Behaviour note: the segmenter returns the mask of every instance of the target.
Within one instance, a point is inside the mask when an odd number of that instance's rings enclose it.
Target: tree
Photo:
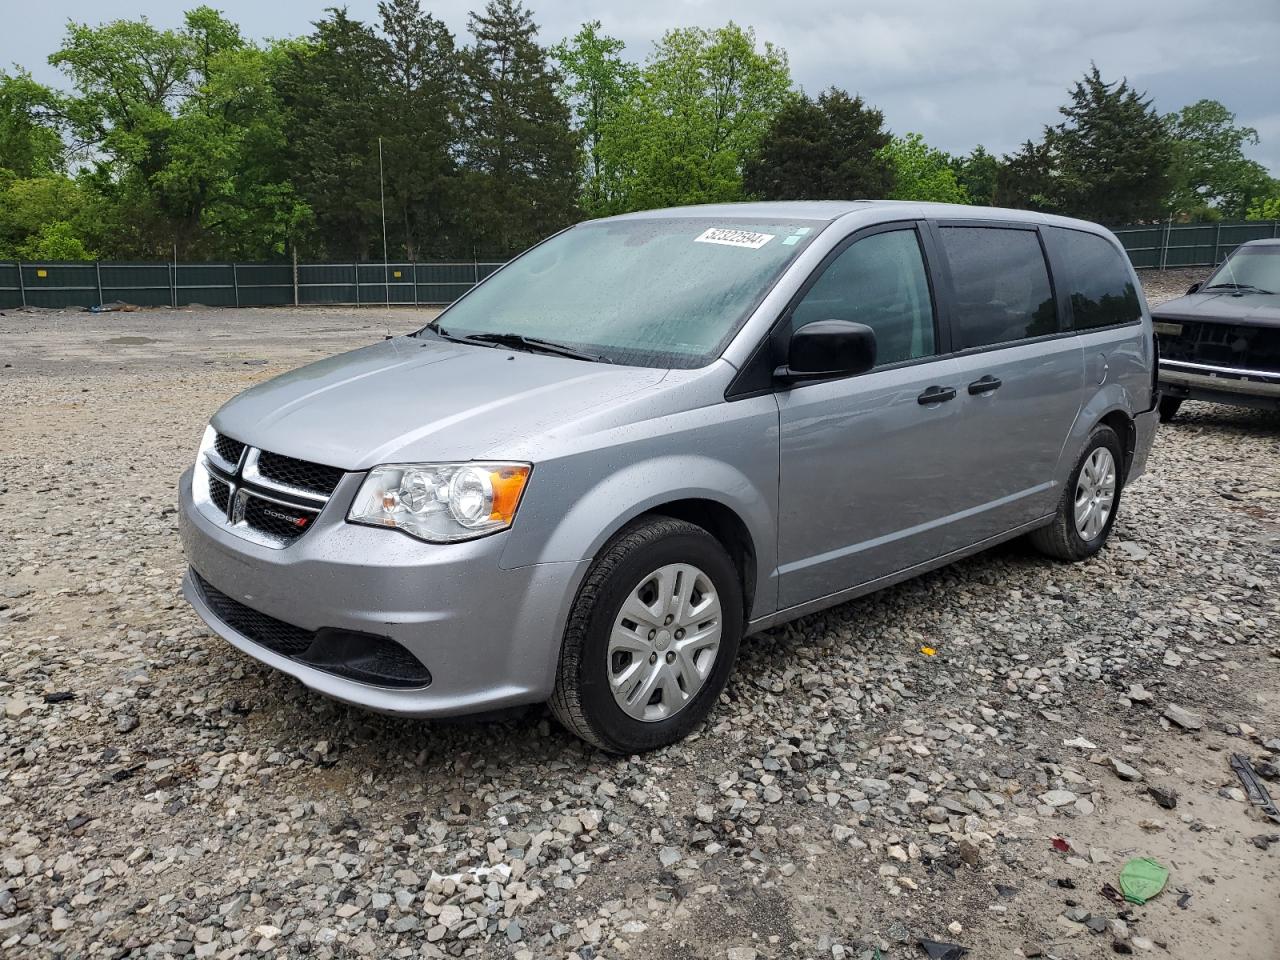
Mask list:
[[[1166,125],[1145,95],[1131,88],[1124,79],[1114,83],[1104,82],[1095,64],[1070,93],[1071,102],[1059,109],[1066,120],[1044,131],[1053,173],[1052,198],[1056,208],[1071,215],[1108,224],[1117,224],[1159,219],[1166,211],[1172,149]]]
[[[731,23],[720,29],[685,28],[667,32],[649,57],[633,93],[605,123],[601,143],[603,159],[619,172],[619,192],[611,212],[702,202],[734,201],[743,198],[743,168],[747,157],[755,152],[776,112],[792,97],[786,53],[768,42],[758,51],[754,32]]]
[[[1260,142],[1255,129],[1236,125],[1236,116],[1218,101],[1203,99],[1165,117],[1172,139],[1172,181],[1168,207],[1175,214],[1193,218],[1211,209],[1228,218],[1237,219],[1243,217],[1253,201],[1267,194],[1271,180],[1266,168],[1244,156],[1244,147]]]
[[[1246,213],[1246,220],[1280,220],[1280,180],[1271,179],[1269,187],[1265,195],[1257,198],[1251,203]]]
[[[889,199],[957,203],[969,203],[969,197],[957,181],[956,176],[950,165],[950,159],[945,152],[928,146],[920,133],[908,133],[905,137],[895,138],[881,150],[881,154],[894,171],[893,187],[889,194]]]
[[[304,42],[291,44],[284,52],[284,59],[272,82],[280,101],[287,149],[286,160],[294,189],[313,214],[313,248],[319,253],[358,259],[369,255],[380,232],[379,178],[377,145],[380,123],[375,107],[381,102],[382,49],[371,28],[349,17],[344,9],[330,9],[326,18],[316,22],[311,36]]]
[[[91,260],[84,241],[90,231],[91,200],[76,182],[61,174],[19,179],[9,171],[0,171],[0,259]]]
[[[993,205],[996,201],[1000,164],[996,157],[986,151],[982,145],[978,145],[968,155],[949,158],[949,164],[959,185],[969,198],[970,203],[981,205]]]
[[[892,139],[883,126],[883,112],[864,104],[862,98],[833,87],[819,95],[816,101],[805,96],[794,97],[779,110],[744,169],[745,191],[769,200],[794,199],[878,199],[887,196],[894,183],[894,168],[882,151]]]
[[[8,169],[21,178],[50,175],[65,169],[65,147],[59,130],[56,109],[58,98],[51,90],[35,82],[29,73],[20,70],[13,74],[0,70],[0,169]]]
[[[1053,160],[1049,146],[1044,141],[1036,142],[1027,139],[1017,152],[1004,157],[997,170],[995,205],[1029,210],[1052,211],[1059,209],[1054,179]]]
[[[117,256],[170,256],[176,247],[182,256],[257,255],[279,245],[262,234],[262,225],[277,223],[295,207],[276,160],[284,143],[270,83],[268,53],[242,40],[237,26],[207,6],[186,12],[182,28],[162,31],[144,20],[115,21],[96,27],[71,23],[62,46],[49,60],[68,74],[75,90],[62,107],[77,153],[89,162],[80,179],[103,201],[100,220],[109,246]],[[238,228],[240,239],[229,238]]]
[[[379,57],[381,93],[377,109],[384,132],[384,162],[389,219],[399,223],[404,255],[414,261],[423,248],[433,255],[454,254],[449,248],[451,219],[449,211],[455,205],[457,174],[454,152],[458,137],[460,63],[453,36],[441,21],[422,11],[418,0],[385,0],[378,5],[380,20]]]
[[[469,24],[475,42],[463,57],[468,89],[463,101],[465,122],[462,155],[468,178],[469,238],[476,249],[488,256],[510,256],[574,221],[580,162],[578,138],[570,126],[569,109],[556,93],[561,80],[548,61],[547,53],[536,41],[537,28],[530,14],[518,0],[489,0],[482,14],[472,13]]]
[[[577,34],[552,48],[551,54],[558,64],[562,78],[560,95],[570,106],[575,127],[581,132],[584,158],[584,167],[581,205],[585,213],[596,215],[608,212],[616,203],[618,196],[617,172],[606,161],[602,141],[607,124],[614,119],[621,104],[632,95],[639,76],[636,66],[622,58],[623,42],[601,33],[601,24],[598,20],[585,23]]]

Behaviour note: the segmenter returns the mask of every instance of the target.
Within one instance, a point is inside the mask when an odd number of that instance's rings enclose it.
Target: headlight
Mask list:
[[[433,464],[390,464],[373,468],[362,485],[348,514],[348,521],[370,525],[394,527],[420,539],[431,542],[453,542],[471,539],[510,527],[531,470],[529,463],[470,462]]]

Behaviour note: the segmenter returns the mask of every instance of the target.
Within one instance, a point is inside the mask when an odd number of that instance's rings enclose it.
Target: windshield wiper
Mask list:
[[[1229,289],[1239,291],[1246,291],[1270,295],[1274,292],[1272,291],[1263,289],[1250,284],[1243,284],[1230,282],[1220,283],[1212,284],[1203,288],[1204,290],[1223,289]]]
[[[433,320],[422,329],[430,332],[436,336],[449,341],[463,343],[467,342],[466,338],[454,335],[439,325],[437,321]]]
[[[586,361],[612,363],[608,358],[579,350],[568,345],[549,340],[512,333],[477,333],[455,338],[465,342],[488,344],[544,353]]]

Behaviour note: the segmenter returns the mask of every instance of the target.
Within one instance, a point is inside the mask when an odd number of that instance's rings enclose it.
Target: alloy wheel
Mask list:
[[[1098,537],[1105,527],[1114,506],[1116,483],[1116,463],[1109,448],[1101,446],[1092,451],[1081,468],[1076,486],[1074,517],[1077,532],[1084,541],[1089,542]]]

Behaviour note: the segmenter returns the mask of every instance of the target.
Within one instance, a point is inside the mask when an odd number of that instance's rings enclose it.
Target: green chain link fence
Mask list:
[[[1162,269],[1217,265],[1237,246],[1250,240],[1280,237],[1280,221],[1244,221],[1209,223],[1166,223],[1158,225],[1121,227],[1113,230],[1127,250],[1134,267]]]
[[[327,304],[356,305],[412,305],[449,304],[503,264],[494,262],[372,263],[299,263],[296,269],[289,263],[237,263],[11,262],[0,262],[0,308],[91,306],[119,301],[142,306],[269,306]]]

